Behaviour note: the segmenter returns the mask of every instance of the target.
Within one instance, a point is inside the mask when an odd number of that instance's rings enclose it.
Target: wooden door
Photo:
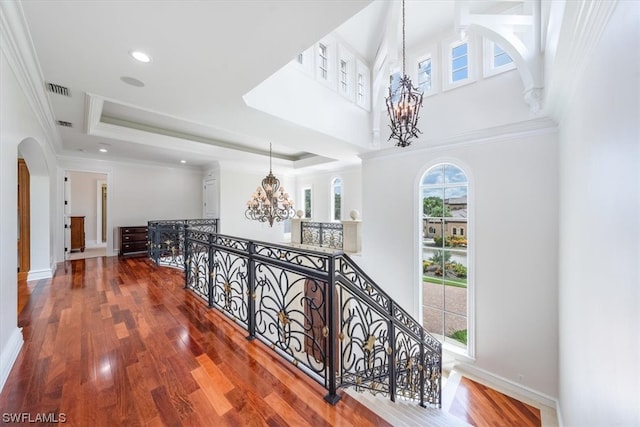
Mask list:
[[[27,279],[28,274],[30,267],[30,176],[28,168],[24,159],[18,159],[18,229],[19,233],[18,240],[18,280],[23,281]]]

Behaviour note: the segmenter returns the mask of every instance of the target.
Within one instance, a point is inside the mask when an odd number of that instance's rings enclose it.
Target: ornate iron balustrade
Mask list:
[[[184,244],[185,240],[184,231],[187,226],[195,230],[217,233],[218,227],[218,219],[187,219],[183,220],[160,220],[148,221],[148,257],[154,260],[155,264],[184,269]]]
[[[350,387],[388,395],[392,401],[398,396],[414,399],[422,406],[441,406],[441,344],[428,333],[384,292],[346,254],[319,252],[221,235],[186,225],[176,236],[184,236],[184,259],[185,275],[185,287],[200,297],[211,307],[219,310],[248,331],[248,339],[259,339],[327,389],[326,400],[335,404],[339,399],[338,388]]]
[[[301,223],[301,240],[302,244],[313,246],[327,247],[334,249],[343,249],[343,225],[340,223],[333,223],[311,222],[305,221]]]

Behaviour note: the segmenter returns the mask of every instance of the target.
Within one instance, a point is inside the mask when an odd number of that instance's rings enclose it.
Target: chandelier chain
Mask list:
[[[403,66],[402,70],[403,76],[406,75],[406,63],[405,34],[405,0],[403,0],[402,3],[402,48]]]

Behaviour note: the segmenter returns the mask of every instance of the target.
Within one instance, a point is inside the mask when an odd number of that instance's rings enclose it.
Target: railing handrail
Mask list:
[[[358,384],[357,379],[361,374],[360,369],[365,369],[369,372],[366,381],[373,381],[373,387],[382,378],[389,378],[388,386],[391,399],[395,399],[396,383],[403,379],[394,375],[411,375],[412,368],[408,358],[419,358],[418,364],[430,363],[419,370],[420,404],[424,406],[425,368],[432,372],[435,367],[440,373],[442,345],[411,316],[401,307],[346,254],[339,250],[329,253],[323,251],[220,234],[215,231],[198,229],[181,220],[148,221],[161,230],[163,225],[181,225],[175,232],[175,240],[183,239],[171,247],[172,252],[175,247],[182,248],[181,259],[170,265],[185,269],[186,288],[190,287],[190,275],[195,274],[196,283],[201,283],[192,289],[202,296],[208,295],[209,306],[213,306],[214,291],[211,283],[218,260],[214,260],[214,253],[228,253],[243,260],[242,267],[247,273],[240,273],[240,279],[247,285],[247,311],[255,310],[255,297],[257,265],[272,266],[278,271],[288,271],[323,282],[328,286],[323,302],[327,311],[324,322],[328,329],[328,351],[325,355],[323,371],[315,371],[315,375],[325,372],[319,378],[325,380],[325,387],[329,389],[328,401],[335,403],[339,398],[336,392],[339,387]],[[337,354],[335,327],[342,328],[341,324],[336,325],[333,316],[345,316],[344,312],[333,313],[333,294],[338,286],[358,301],[365,310],[371,310],[376,313],[376,321],[389,326],[384,335],[376,337],[382,340],[377,344],[370,344],[377,349],[387,340],[389,347],[389,358],[376,356],[377,364],[382,360],[387,360],[387,365],[378,366],[374,371],[351,364],[348,371],[341,365],[347,361],[340,358],[341,364],[336,366],[333,359]],[[194,256],[200,256],[207,247],[209,269],[204,271],[209,282],[209,290],[203,289],[202,273],[192,272],[190,265]],[[404,340],[419,347],[419,353],[415,347],[409,354],[396,347],[395,340],[400,336],[395,333],[404,334]],[[433,379],[429,380],[429,402],[440,404],[439,376],[437,376],[437,385],[433,391]],[[256,320],[255,313],[244,321],[249,331],[249,338],[255,337]],[[312,367],[303,363],[299,368],[311,375]],[[282,355],[289,359],[298,357],[283,350]],[[333,371],[337,376],[340,368],[341,383],[337,384]],[[229,283],[225,282],[223,295],[227,295]],[[273,342],[274,337],[265,336],[261,339]],[[188,252],[193,244],[197,244],[193,254]],[[402,383],[402,390],[406,392],[406,384]],[[222,307],[219,299],[216,305]],[[283,327],[286,321],[280,319]],[[219,289],[216,298],[220,298]],[[359,339],[367,338],[363,334]],[[154,259],[158,262],[157,253]],[[352,322],[345,318],[344,322]],[[413,375],[418,375],[417,370]]]

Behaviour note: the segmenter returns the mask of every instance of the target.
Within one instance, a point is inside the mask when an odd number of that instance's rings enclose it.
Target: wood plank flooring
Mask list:
[[[19,284],[19,326],[23,327],[25,343],[0,397],[0,413],[18,413],[64,415],[66,424],[82,426],[124,425],[175,426],[185,425],[256,426],[326,426],[330,425],[385,426],[389,424],[345,393],[336,407],[324,402],[325,390],[273,353],[258,341],[247,342],[245,332],[216,311],[207,309],[199,298],[183,289],[183,273],[178,270],[157,267],[144,258],[102,257],[61,263],[53,279]],[[463,377],[450,412],[474,426],[540,425],[539,410],[530,407]]]
[[[465,377],[462,377],[456,391],[454,399],[449,410],[450,413],[474,426],[504,426],[541,427],[541,417],[540,410]]]

